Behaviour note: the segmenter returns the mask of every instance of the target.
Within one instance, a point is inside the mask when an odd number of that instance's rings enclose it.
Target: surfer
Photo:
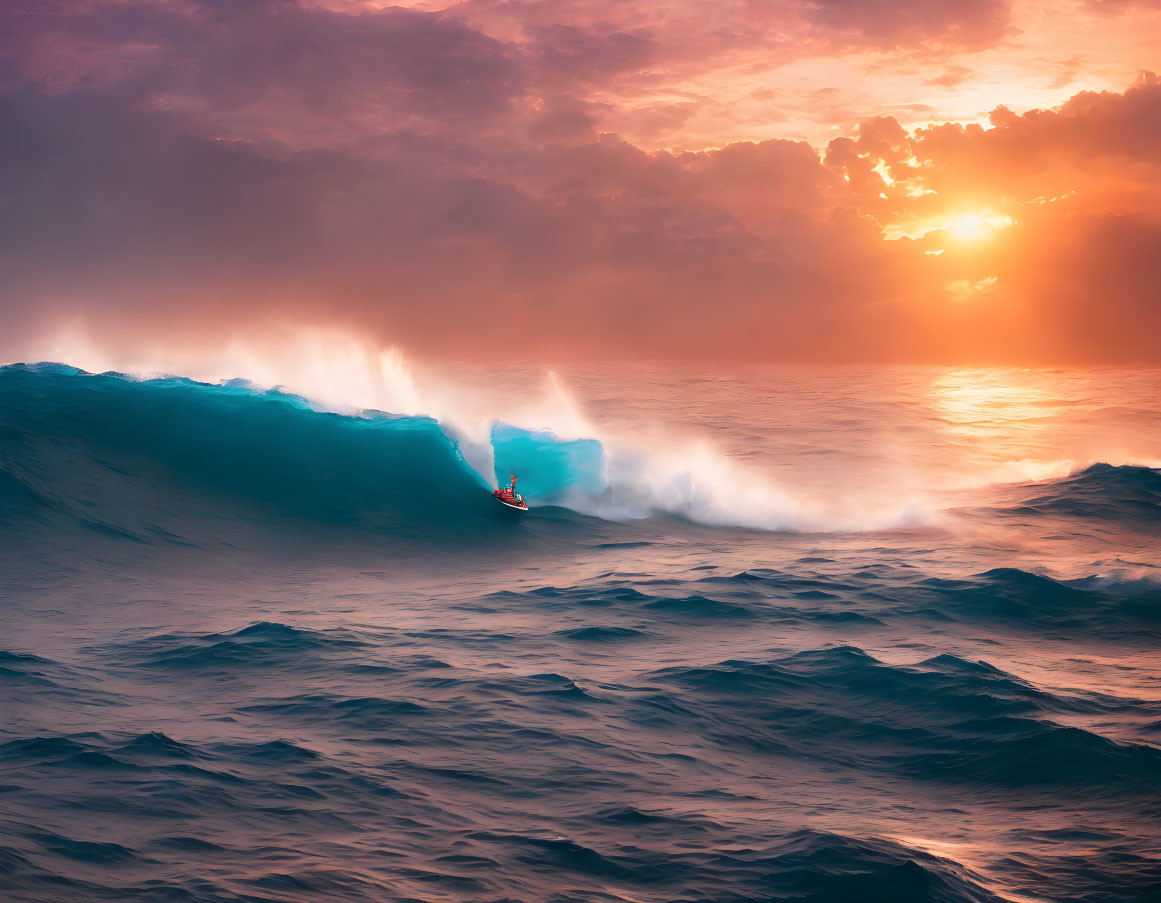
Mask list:
[[[527,510],[527,505],[524,499],[521,495],[517,494],[515,490],[517,479],[514,475],[510,475],[510,485],[505,487],[494,490],[493,495],[500,503],[508,507],[520,510]]]

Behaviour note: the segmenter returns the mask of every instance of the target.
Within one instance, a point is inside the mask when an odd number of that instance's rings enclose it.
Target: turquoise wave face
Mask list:
[[[0,367],[0,522],[30,519],[144,543],[171,541],[205,546],[238,524],[299,524],[311,529],[353,528],[377,536],[488,537],[509,528],[491,497],[488,481],[465,461],[458,444],[435,419],[367,411],[361,417],[321,412],[300,397],[277,390],[261,390],[239,380],[216,386],[182,378],[139,380],[115,373],[93,374],[57,363]],[[491,432],[496,482],[505,483],[512,472],[520,478],[519,491],[534,505],[561,504],[577,494],[596,495],[605,489],[603,447],[596,439],[560,440],[550,431],[532,431],[497,422]]]
[[[567,498],[569,494],[599,495],[605,488],[605,462],[603,445],[595,439],[560,440],[550,431],[528,431],[499,421],[492,427],[491,438],[494,454],[496,480],[501,485],[507,484],[511,473],[519,476],[518,491],[531,501],[559,501]]]
[[[1161,470],[1097,464],[1064,479],[981,490],[935,527],[858,534],[770,532],[685,519],[696,486],[672,462],[679,449],[642,450],[498,424],[481,434],[422,417],[330,415],[287,393],[174,379],[142,380],[41,365],[0,369],[0,759],[3,770],[0,869],[3,903],[104,901],[373,900],[794,900],[812,903],[993,903],[1021,899],[1130,903],[1156,900],[1161,720],[1156,661],[1161,629],[1158,583]],[[866,454],[865,420],[845,418],[842,385],[801,401],[832,421],[786,454],[827,455],[844,442]],[[518,514],[491,499],[493,467],[500,481],[515,471],[532,510]],[[765,423],[738,420],[736,453],[761,453]],[[758,508],[770,504],[737,482],[725,500]],[[712,408],[733,422],[736,388],[726,383]],[[622,515],[633,496],[674,505]]]
[[[475,529],[493,506],[484,480],[464,462],[458,448],[431,418],[372,414],[360,418],[317,412],[299,397],[237,385],[215,386],[178,378],[137,381],[115,374],[94,375],[59,365],[10,366],[0,370],[0,475],[0,514],[72,519],[88,527],[146,540],[160,532],[191,533],[208,518],[293,519],[383,531],[444,533]]]
[[[486,535],[497,516],[488,477],[503,485],[515,473],[519,490],[534,507],[552,505],[594,510],[594,501],[620,503],[637,491],[631,480],[608,485],[608,451],[595,438],[563,439],[548,430],[529,430],[499,421],[490,430],[492,473],[478,472],[466,461],[453,432],[432,418],[368,412],[356,417],[318,411],[300,397],[239,382],[211,385],[183,378],[137,380],[116,373],[92,374],[59,364],[0,366],[0,523],[16,517],[65,520],[105,534],[151,542],[158,536],[191,536],[218,529],[204,522],[213,518],[266,524],[270,518],[360,529],[379,535]],[[1065,480],[1012,490],[1005,514],[1028,519],[1078,518],[1154,528],[1161,510],[1161,476],[1150,468],[1096,465]]]

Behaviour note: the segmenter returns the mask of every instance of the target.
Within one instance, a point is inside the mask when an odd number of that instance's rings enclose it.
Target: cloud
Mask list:
[[[641,351],[689,354],[707,337],[729,343],[742,322],[767,331],[783,321],[780,335],[753,333],[749,354],[784,348],[812,322],[825,323],[856,281],[839,272],[818,272],[817,263],[838,242],[861,243],[873,258],[876,238],[857,217],[833,223],[816,215],[820,192],[828,177],[809,148],[784,141],[697,155],[648,154],[615,139],[559,150],[525,151],[520,168],[532,173],[520,186],[501,177],[511,152],[498,153],[491,177],[464,175],[452,147],[429,143],[421,156],[400,141],[399,157],[362,157],[346,152],[307,152],[271,158],[247,143],[212,141],[184,133],[173,113],[137,111],[109,97],[84,93],[47,95],[28,87],[0,96],[0,121],[6,133],[22,136],[0,150],[0,188],[8,214],[2,240],[10,321],[48,320],[77,312],[122,334],[182,336],[258,329],[267,316],[345,322],[432,352],[465,353],[497,330],[562,354]],[[798,306],[820,289],[828,298],[803,315]],[[767,192],[753,192],[754,179],[764,181]]]
[[[1084,6],[1102,13],[1119,14],[1134,9],[1161,9],[1161,0],[1083,0]]]
[[[952,295],[960,299],[966,299],[989,292],[995,288],[999,277],[990,276],[973,282],[965,279],[948,284],[944,289]]]
[[[925,80],[925,84],[938,86],[950,89],[958,87],[974,75],[973,71],[967,67],[957,64],[949,65],[941,74]]]
[[[56,90],[95,88],[137,105],[180,111],[211,133],[247,138],[269,135],[289,141],[320,141],[375,129],[376,123],[480,127],[501,117],[525,94],[527,71],[504,44],[450,17],[395,8],[349,14],[277,0],[250,0],[241,3],[194,0],[182,3],[96,2],[79,7],[48,5],[0,13],[0,51],[16,61],[26,75]]]
[[[814,0],[808,4],[808,16],[813,22],[848,36],[852,43],[867,43],[887,47],[929,44],[947,47],[964,47],[977,48],[992,45],[1002,38],[1009,28],[1010,5],[1006,0]]]
[[[1145,73],[1125,92],[1081,92],[1055,109],[992,110],[990,127],[944,121],[913,131],[891,116],[872,116],[819,152],[799,140],[728,141],[702,150],[657,150],[638,136],[678,134],[691,120],[729,105],[730,96],[677,92],[664,79],[700,60],[746,60],[745,35],[759,47],[807,32],[814,52],[856,40],[875,45],[985,44],[1007,28],[1005,5],[887,4],[856,0],[800,6],[748,3],[724,7],[719,28],[691,28],[709,9],[700,3],[610,4],[466,3],[445,11],[309,6],[288,2],[219,3],[199,0],[144,5],[94,2],[0,12],[6,64],[0,66],[0,255],[4,357],[30,354],[36,335],[79,317],[106,342],[212,344],[231,334],[261,335],[273,321],[340,326],[432,356],[510,355],[512,342],[522,358],[661,357],[840,360],[1157,361],[1155,284],[1161,185],[1161,83]],[[637,141],[610,133],[604,122],[636,119]],[[978,220],[1005,226],[959,235],[952,223]],[[948,304],[948,291],[971,302]]]
[[[653,63],[659,57],[659,48],[652,38],[641,32],[607,31],[580,28],[560,23],[536,28],[529,48],[535,57],[541,73],[541,82],[560,79],[568,83],[599,83],[621,74],[640,71]]]
[[[968,211],[1068,198],[1070,210],[1154,210],[1161,188],[1161,83],[1153,73],[1142,73],[1125,92],[1080,92],[1056,109],[1035,109],[1019,115],[1002,106],[990,112],[991,129],[976,124],[942,123],[908,133],[890,116],[864,121],[854,137],[836,139],[827,147],[826,166],[844,177],[867,206],[888,217],[916,216],[944,208]],[[934,193],[919,201],[913,195],[917,186]],[[882,205],[875,200],[882,191],[888,195]]]

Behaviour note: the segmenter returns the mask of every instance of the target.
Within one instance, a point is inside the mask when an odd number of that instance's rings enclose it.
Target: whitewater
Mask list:
[[[1157,371],[636,365],[558,367],[406,364],[398,355],[333,343],[259,355],[237,346],[215,361],[142,363],[114,372],[93,356],[0,367],[0,897],[23,901],[836,901],[1148,901],[1161,890],[1161,553],[1161,380]],[[529,513],[504,510],[489,491],[516,473]]]

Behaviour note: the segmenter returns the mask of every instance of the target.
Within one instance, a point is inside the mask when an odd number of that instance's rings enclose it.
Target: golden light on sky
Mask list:
[[[458,356],[503,352],[498,334],[546,359],[613,356],[806,358],[1152,360],[1161,358],[1154,263],[1161,258],[1161,86],[1161,7],[1152,2],[992,0],[811,0],[742,0],[374,2],[315,0],[232,4],[171,0],[144,18],[118,0],[9,6],[0,11],[0,122],[18,141],[0,148],[0,180],[11,230],[0,247],[11,299],[0,354],[23,357],[60,321],[82,321],[116,341],[209,342],[267,321],[351,328],[418,353]],[[982,302],[953,321],[932,316],[932,300],[950,295]]]
[[[1014,220],[1008,216],[1000,216],[984,212],[979,213],[970,213],[959,215],[952,219],[946,228],[954,238],[961,240],[978,240],[990,237],[998,229],[1009,227],[1014,224]]]
[[[884,237],[889,240],[910,239],[919,239],[933,233],[942,233],[954,240],[965,242],[981,241],[992,237],[1000,230],[1016,225],[1017,221],[1008,215],[995,213],[989,209],[975,212],[940,214],[900,224],[893,224],[884,228]]]

